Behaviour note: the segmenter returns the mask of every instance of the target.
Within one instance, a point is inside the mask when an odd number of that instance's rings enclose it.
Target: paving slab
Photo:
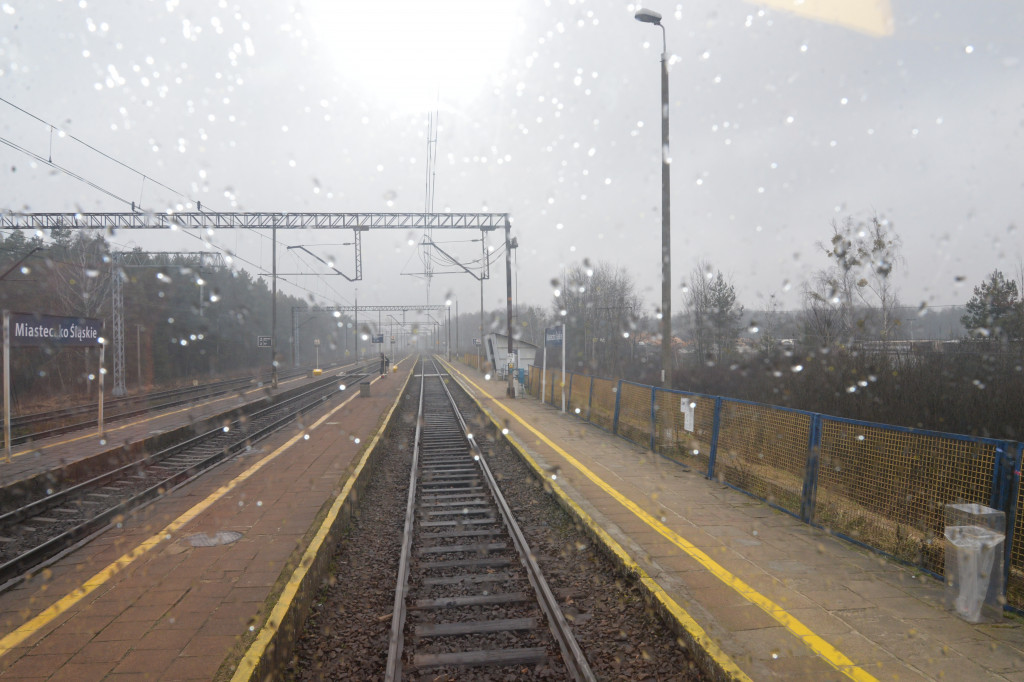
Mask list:
[[[519,399],[507,397],[504,382],[488,381],[474,369],[455,364],[454,372],[496,423],[507,426],[511,439],[544,473],[578,511],[585,514],[712,638],[744,675],[753,680],[1024,680],[1024,629],[1016,618],[997,625],[974,625],[943,609],[943,583],[805,524],[798,519],[647,450],[528,396]]]
[[[290,575],[289,561],[302,553],[305,537],[321,510],[341,492],[360,453],[378,431],[383,417],[395,402],[413,363],[409,358],[389,377],[374,379],[370,398],[355,393],[330,402],[319,412],[265,440],[253,451],[219,466],[196,481],[127,518],[122,525],[0,596],[0,679],[65,679],[72,680],[127,679],[212,680],[226,659],[230,662],[265,621],[271,592]],[[187,537],[199,533],[213,534],[226,529],[243,534],[237,542],[213,547],[193,547]]]

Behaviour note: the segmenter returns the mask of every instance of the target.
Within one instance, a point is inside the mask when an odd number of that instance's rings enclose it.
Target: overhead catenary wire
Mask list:
[[[0,97],[0,101],[39,122],[50,127],[51,136],[50,141],[50,156],[52,160],[52,134],[54,130],[105,158],[147,179],[146,174],[95,147],[46,120],[20,107],[7,99]],[[188,199],[187,195],[151,178],[147,178],[153,183],[183,198]],[[118,198],[126,204],[131,202]]]
[[[130,201],[122,197],[90,180],[25,148],[4,137],[0,137],[0,142],[35,159],[44,164],[64,173],[73,178],[82,182],[114,199],[130,205]]]
[[[203,208],[200,201],[193,201],[188,195],[153,178],[146,173],[120,160],[37,115],[15,104],[6,98],[0,97],[0,101],[36,121],[50,127],[49,152],[49,159],[0,136],[0,141],[14,149],[23,153],[50,167],[75,179],[130,207],[133,211],[142,210],[142,199],[146,181],[165,189],[189,203],[195,203],[197,211],[220,216],[220,211]],[[140,176],[141,180],[139,200],[137,203],[125,198],[89,179],[53,161],[53,144],[52,135],[54,131],[81,145],[104,158]],[[183,234],[199,239],[206,245],[255,268],[259,275],[266,274],[261,266],[238,255],[236,251],[218,245],[211,239],[193,234],[183,229]],[[271,238],[261,231],[248,227],[243,228],[257,235],[263,241]],[[315,295],[314,291],[298,285],[293,281],[279,277],[282,281]],[[309,273],[313,275],[324,279],[321,273]]]

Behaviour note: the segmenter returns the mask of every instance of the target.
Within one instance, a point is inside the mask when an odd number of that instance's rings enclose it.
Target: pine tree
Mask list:
[[[1024,302],[1020,298],[1016,282],[1006,278],[1000,270],[996,269],[980,284],[974,288],[973,295],[966,305],[967,313],[961,317],[961,323],[967,330],[969,335],[976,338],[995,338],[1007,340],[1024,340]]]

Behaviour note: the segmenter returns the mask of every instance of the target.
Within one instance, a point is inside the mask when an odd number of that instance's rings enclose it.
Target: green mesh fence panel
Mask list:
[[[624,382],[620,385],[622,393],[619,400],[618,435],[628,440],[644,447],[648,447],[650,442],[651,428],[651,387]]]
[[[655,396],[655,451],[674,460],[697,468],[706,473],[708,469],[710,450],[713,433],[715,399],[706,397],[680,394],[658,389]],[[693,419],[687,423],[686,410],[692,411]]]
[[[1024,506],[1024,486],[1018,486],[1018,493],[1016,501],[1016,515],[1014,523],[1014,539],[1010,548],[1009,575],[1006,584],[1006,597],[1009,604],[1019,609],[1024,609]]]
[[[568,408],[571,413],[576,415],[583,419],[589,419],[589,409],[588,405],[592,380],[591,376],[573,375],[570,385],[571,391],[568,403]]]
[[[541,369],[535,366],[529,366],[529,393],[532,397],[537,398],[540,396],[541,384]]]
[[[944,505],[948,503],[989,503],[995,455],[995,445],[931,435],[911,433],[895,429],[823,418],[815,522],[823,526],[941,575],[943,571]]]
[[[616,389],[618,382],[614,380],[598,378],[593,378],[593,396],[590,421],[595,424],[608,430],[612,430],[616,401]]]
[[[808,414],[779,409],[768,406],[723,400],[716,463],[716,476],[732,485],[758,496],[794,513],[799,513],[806,462],[811,418]]]

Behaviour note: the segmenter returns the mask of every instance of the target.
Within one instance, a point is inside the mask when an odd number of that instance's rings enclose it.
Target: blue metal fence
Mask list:
[[[642,385],[627,381],[585,376],[566,375],[567,404],[575,415],[676,462],[698,468],[704,475],[757,498],[812,525],[941,577],[943,572],[944,506],[949,503],[978,503],[1007,513],[1006,569],[1007,604],[1016,610],[1024,609],[1024,541],[1019,548],[1014,540],[1024,537],[1024,515],[1017,517],[1021,493],[1020,474],[1024,443],[946,433],[860,421],[746,401]],[[561,407],[561,386],[550,371],[544,402]],[[530,394],[539,398],[540,368],[530,367]],[[592,407],[615,404],[613,414]],[[573,395],[574,383],[581,394]]]

